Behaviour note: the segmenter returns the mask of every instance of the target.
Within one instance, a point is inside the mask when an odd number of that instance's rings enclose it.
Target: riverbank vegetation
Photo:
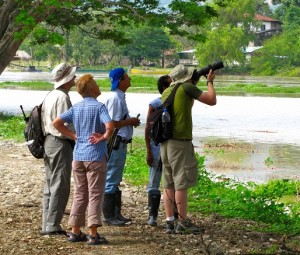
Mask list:
[[[255,226],[256,230],[278,233],[293,234],[300,234],[300,204],[297,198],[300,185],[299,181],[291,180],[272,180],[265,184],[257,184],[253,182],[244,183],[212,174],[205,169],[204,160],[203,156],[198,155],[198,166],[199,172],[198,181],[198,185],[189,191],[189,211],[200,212],[207,215],[217,215],[232,218],[239,218],[256,221],[262,224]],[[146,185],[148,180],[148,168],[146,164],[141,164],[141,159],[146,159],[146,151],[143,139],[140,137],[136,137],[133,141],[133,147],[128,155],[127,162],[124,174],[127,181],[134,185],[141,186]],[[285,200],[285,196],[294,196],[294,200]],[[249,228],[254,228],[254,226],[249,226]]]
[[[256,221],[258,225],[249,226],[249,230],[254,228],[258,231],[263,231],[281,234],[290,234],[292,235],[300,233],[300,220],[299,216],[300,210],[300,204],[298,198],[300,183],[295,180],[272,180],[265,184],[257,184],[253,182],[244,183],[212,174],[205,169],[204,156],[198,155],[199,168],[198,185],[189,191],[189,206],[190,212],[201,212],[202,214],[219,216],[231,218],[237,218]],[[126,167],[124,171],[124,176],[127,182],[134,186],[143,188],[147,185],[148,179],[148,168],[145,161],[146,155],[145,143],[143,137],[134,137],[132,145],[129,145],[129,150]],[[21,116],[9,116],[0,114],[0,139],[11,139],[18,142],[24,142],[23,131],[25,125]]]
[[[215,89],[218,95],[230,95],[234,96],[251,95],[267,96],[268,95],[275,96],[296,97],[300,96],[300,86],[270,86],[263,84],[258,83],[250,84],[245,84],[235,83],[224,86],[221,84],[215,83]],[[130,92],[145,93],[157,93],[157,77],[151,76],[131,75],[131,84]],[[34,81],[36,82],[0,82],[0,88],[17,89],[47,90],[53,89],[53,84],[49,82]],[[96,80],[102,91],[110,91],[111,84],[108,78],[104,78],[106,79]],[[205,92],[207,88],[206,84],[202,78],[197,86]]]

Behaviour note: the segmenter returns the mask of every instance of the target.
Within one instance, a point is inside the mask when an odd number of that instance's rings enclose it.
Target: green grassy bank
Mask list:
[[[239,96],[244,95],[257,95],[295,97],[300,97],[300,87],[294,86],[289,87],[279,86],[267,86],[267,85],[258,83],[254,84],[242,84],[237,83],[233,84],[229,84],[228,86],[223,86],[215,84],[215,89],[218,95],[235,95]],[[130,92],[145,93],[157,93],[157,89],[156,84],[158,78],[150,76],[135,75],[131,75],[131,85]],[[38,90],[50,90],[53,88],[53,84],[48,82],[43,82],[37,81],[35,82],[4,82],[0,83],[0,88],[20,88]],[[96,80],[102,91],[110,91],[110,82],[108,78],[100,80]],[[201,89],[205,91],[207,88],[205,82],[201,81],[197,86]]]

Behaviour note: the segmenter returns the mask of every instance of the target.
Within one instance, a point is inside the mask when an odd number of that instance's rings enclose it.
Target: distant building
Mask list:
[[[196,50],[194,49],[190,49],[192,50],[189,50],[178,52],[177,53],[179,57],[178,64],[182,64],[188,66],[198,66],[199,64],[198,60],[196,58],[195,54]]]
[[[281,25],[283,24],[280,21],[260,14],[256,14],[254,19],[262,24],[258,27],[254,27],[253,25],[252,29],[256,36],[255,40],[249,43],[247,47],[243,49],[243,53],[244,52],[246,56],[246,60],[250,60],[255,51],[263,47],[263,42],[267,39],[271,38],[273,36],[281,33],[282,29]]]
[[[259,49],[263,47],[261,46],[250,46],[246,47],[243,51],[244,55],[245,53],[246,59],[248,62],[251,58],[254,52]]]
[[[256,38],[254,44],[254,46],[260,46],[262,45],[264,40],[268,39],[277,34],[280,34],[282,30],[282,22],[279,21],[269,17],[258,14],[256,14],[255,17],[256,20],[260,22],[261,22],[261,26],[255,29]]]

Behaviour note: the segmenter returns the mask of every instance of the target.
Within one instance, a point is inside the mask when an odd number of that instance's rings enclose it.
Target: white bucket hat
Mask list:
[[[52,73],[54,77],[54,89],[56,89],[68,82],[74,77],[77,68],[76,66],[72,66],[66,63],[61,63],[53,69]]]
[[[173,81],[171,84],[172,85],[179,83],[183,83],[191,78],[195,69],[194,67],[187,67],[181,64],[176,66],[175,67],[172,71],[171,71],[169,75]]]

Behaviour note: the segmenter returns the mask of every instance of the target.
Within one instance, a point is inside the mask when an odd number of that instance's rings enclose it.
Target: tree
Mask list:
[[[125,46],[124,47],[124,55],[129,57],[131,61],[134,65],[140,65],[141,61],[146,60],[155,62],[155,61],[164,57],[164,52],[174,46],[166,32],[161,28],[152,28],[149,26],[143,26],[143,27],[132,30],[130,34],[132,38],[132,42]]]
[[[275,16],[274,15],[274,14],[270,8],[269,4],[264,0],[257,0],[256,7],[256,13],[266,16],[271,17]]]
[[[228,65],[233,65],[238,62],[238,63],[243,64],[245,61],[245,57],[242,51],[242,47],[246,47],[249,41],[245,35],[243,29],[239,27],[233,27],[229,25],[223,25],[223,26],[212,30],[208,32],[207,39],[204,43],[199,43],[197,47],[197,52],[196,54],[199,59],[200,66],[204,66],[217,60],[222,59]]]
[[[9,63],[17,50],[26,37],[34,30],[36,31],[35,36],[36,43],[43,43],[64,44],[63,35],[75,27],[79,27],[89,22],[93,22],[93,26],[89,27],[88,33],[99,39],[105,39],[110,38],[117,42],[121,43],[128,42],[128,39],[123,32],[123,27],[127,25],[149,22],[154,27],[158,27],[163,26],[169,28],[171,34],[177,34],[197,39],[198,35],[188,33],[186,28],[195,25],[203,25],[210,18],[217,15],[213,7],[202,5],[207,0],[192,0],[188,1],[172,0],[167,9],[159,5],[159,0],[141,0],[137,1],[125,0],[0,0],[0,75]]]
[[[233,0],[228,3],[226,7],[217,9],[219,16],[213,20],[213,21],[210,25],[206,27],[206,31],[205,33],[207,40],[199,42],[196,54],[201,65],[206,65],[221,58],[227,65],[232,65],[238,62],[242,65],[245,61],[245,57],[242,51],[242,49],[248,45],[249,41],[253,39],[253,33],[251,30],[251,25],[253,24],[256,7],[256,0]]]
[[[234,65],[238,63],[242,65],[246,63],[246,59],[243,50],[249,43],[255,39],[253,28],[258,25],[254,18],[256,13],[258,12],[268,13],[266,5],[264,4],[262,0],[229,0],[225,8],[215,8],[218,12],[218,17],[214,19],[210,26],[207,26],[205,34],[207,38],[207,40],[199,42],[196,54],[202,66],[221,58],[227,65]]]
[[[264,47],[257,52],[252,58],[251,64],[252,72],[253,74],[266,75],[282,74],[285,75],[289,73],[297,74],[294,69],[300,66],[300,41],[299,37],[300,29],[300,1],[290,0],[284,0],[282,1],[275,1],[281,5],[276,9],[276,13],[279,18],[283,21],[283,32],[279,35],[270,39],[264,43]]]

